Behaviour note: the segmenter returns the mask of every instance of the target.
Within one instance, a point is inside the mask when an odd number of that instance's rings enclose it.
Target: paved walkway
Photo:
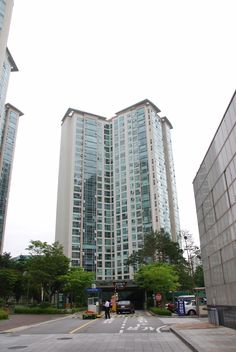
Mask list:
[[[14,329],[19,327],[32,325],[51,320],[58,319],[62,319],[61,318],[66,316],[67,315],[55,314],[43,315],[37,314],[39,315],[27,314],[11,314],[13,315],[9,315],[9,319],[5,320],[0,320],[0,333],[9,330]]]
[[[181,339],[195,352],[236,352],[236,330],[228,328],[221,326],[216,326],[208,323],[207,318],[205,319],[188,317],[184,318],[179,317],[165,318],[158,318],[166,325],[170,326],[170,330],[173,332]]]
[[[183,318],[179,317],[158,317],[163,323],[163,329],[168,328],[190,347],[195,352],[236,352],[236,330],[231,329],[220,326],[215,326],[208,323],[207,319],[187,317]],[[8,320],[0,320],[0,333],[4,331],[20,327],[21,326],[28,326],[50,320],[60,319],[66,316],[64,315],[17,315],[12,314]]]

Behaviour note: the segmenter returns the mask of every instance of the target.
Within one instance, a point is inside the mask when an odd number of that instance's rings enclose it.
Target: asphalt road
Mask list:
[[[94,320],[84,320],[79,316],[75,315],[40,323],[32,326],[18,328],[0,334],[0,351],[5,352],[11,350],[21,350],[27,352],[50,352],[54,351],[59,352],[63,351],[90,352],[144,352],[155,352],[159,351],[164,352],[188,352],[191,350],[163,324],[157,317],[151,316],[141,310],[134,314],[126,315],[119,315],[113,314],[110,319],[99,318]]]

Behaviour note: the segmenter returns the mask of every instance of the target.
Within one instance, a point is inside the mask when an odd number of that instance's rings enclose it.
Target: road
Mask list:
[[[152,352],[156,351],[165,352],[188,352],[191,350],[177,337],[156,317],[149,315],[143,311],[139,311],[134,314],[128,315],[120,315],[112,314],[110,319],[99,318],[94,320],[84,320],[79,316],[75,315],[49,321],[27,327],[18,328],[14,330],[0,334],[0,351],[5,352],[11,350],[21,350],[27,352],[50,352],[54,351],[59,352],[65,351],[76,352],[144,352]]]

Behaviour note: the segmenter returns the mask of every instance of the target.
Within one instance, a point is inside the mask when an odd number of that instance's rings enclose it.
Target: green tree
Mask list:
[[[11,258],[11,257],[10,253],[6,253],[6,252],[1,255],[0,256],[1,285],[0,290],[0,295],[6,300],[10,297],[15,298],[17,302],[21,296],[24,292],[24,287],[23,283],[22,274],[24,270],[24,266],[21,262],[23,256],[17,259],[18,260]]]
[[[178,288],[182,291],[192,291],[192,290],[194,286],[194,282],[193,278],[190,274],[189,267],[188,263],[184,262],[185,263],[181,263],[174,265],[177,275],[178,273],[180,287]]]
[[[188,261],[183,257],[183,251],[180,247],[178,243],[171,240],[170,235],[162,229],[159,231],[152,231],[144,236],[144,245],[142,249],[133,253],[127,260],[127,264],[133,266],[135,271],[137,271],[140,265],[144,264],[157,263],[168,263],[173,265],[176,273],[178,274],[180,287],[178,287],[182,290],[192,290],[194,286],[193,278],[190,274],[190,269]]]
[[[27,278],[29,281],[31,286],[33,285],[37,292],[38,299],[43,301],[47,299],[51,301],[52,297],[57,291],[61,289],[62,284],[60,280],[60,276],[64,275],[68,272],[70,260],[63,253],[63,248],[57,241],[50,246],[47,242],[35,241],[31,241],[29,247],[26,249],[30,252],[30,256],[27,262]]]
[[[72,304],[76,304],[78,306],[84,306],[85,302],[86,294],[85,289],[91,286],[95,278],[95,277],[94,273],[90,272],[86,272],[83,268],[79,267],[80,268],[71,268],[68,274],[61,276],[60,280],[63,284],[63,292],[67,294],[70,298],[70,300]]]
[[[13,269],[7,268],[1,268],[0,271],[0,283],[1,281],[0,290],[0,297],[4,299],[6,304],[10,297],[14,296],[14,291],[15,285],[18,279],[19,279],[19,275],[17,271]]]
[[[178,276],[175,271],[173,266],[169,264],[163,263],[153,263],[151,264],[143,265],[137,272],[134,276],[134,280],[138,285],[146,290],[147,295],[149,295],[157,292],[157,291],[162,293],[165,298],[166,293],[170,291],[175,291],[179,287]]]
[[[11,257],[10,253],[5,252],[2,254],[0,254],[0,268],[10,268],[11,266]]]
[[[196,287],[204,287],[205,285],[204,278],[203,269],[202,265],[198,265],[194,273],[194,278],[193,276],[194,282]]]
[[[171,240],[169,233],[168,233],[162,229],[159,231],[152,231],[149,233],[145,234],[144,239],[144,243],[143,248],[137,251],[130,255],[127,261],[127,264],[136,267],[140,264],[154,263],[157,262],[176,264],[182,263],[186,262],[183,256],[183,250],[180,248],[178,243]]]

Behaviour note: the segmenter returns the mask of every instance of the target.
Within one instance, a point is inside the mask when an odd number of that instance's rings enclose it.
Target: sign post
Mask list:
[[[157,302],[157,306],[159,306],[159,304],[162,300],[162,296],[161,293],[157,292],[155,296],[155,298]]]

